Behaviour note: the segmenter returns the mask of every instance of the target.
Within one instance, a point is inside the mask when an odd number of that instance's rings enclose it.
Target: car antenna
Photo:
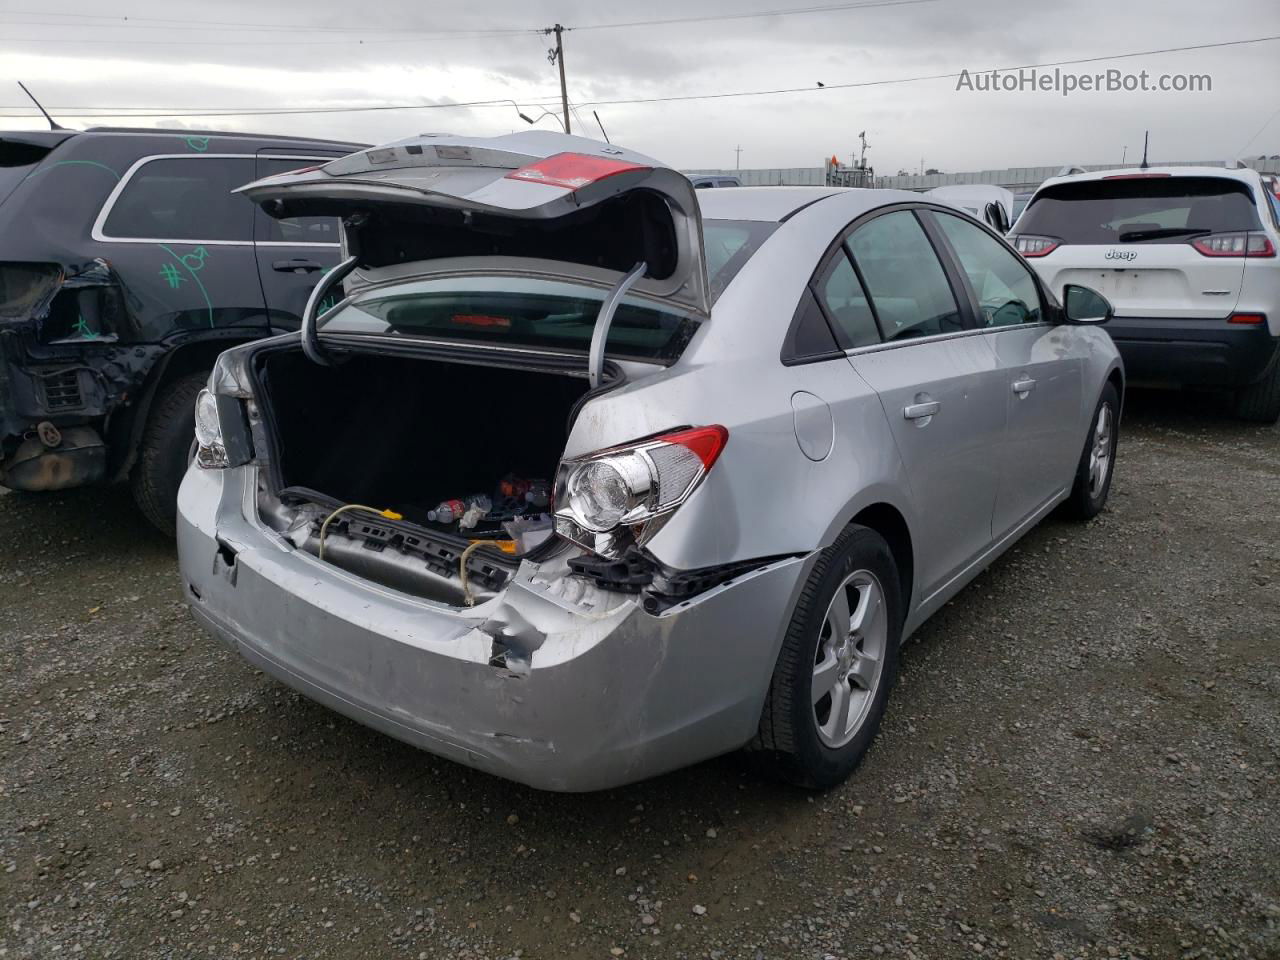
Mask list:
[[[1140,169],[1145,170],[1149,168],[1148,157],[1148,153],[1149,131],[1144,131],[1144,140],[1143,157],[1140,165]]]
[[[67,129],[57,123],[48,113],[35,97],[21,81],[17,81],[19,86],[41,112],[50,125],[51,130],[63,130]]]
[[[597,111],[593,110],[593,115],[607,143],[611,143],[600,119]]]

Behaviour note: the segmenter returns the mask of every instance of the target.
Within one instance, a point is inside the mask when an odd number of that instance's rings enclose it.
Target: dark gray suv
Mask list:
[[[322,273],[338,261],[339,223],[324,216],[274,221],[233,189],[266,176],[333,160],[361,148],[357,143],[198,131],[95,129],[0,133],[0,484],[16,490],[47,491],[103,481],[130,480],[140,509],[161,530],[173,531],[176,490],[186,467],[193,435],[193,401],[222,349],[268,335],[296,329],[309,293]]]

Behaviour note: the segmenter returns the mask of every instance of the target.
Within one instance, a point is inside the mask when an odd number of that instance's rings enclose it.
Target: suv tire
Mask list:
[[[869,528],[851,525],[820,555],[798,600],[773,673],[756,737],[749,746],[765,773],[806,789],[827,789],[845,780],[857,766],[877,734],[898,669],[903,615],[898,569],[885,539]],[[850,628],[842,632],[834,624],[848,621]]]
[[[131,487],[136,504],[147,520],[163,533],[173,537],[176,527],[176,499],[179,486],[190,462],[194,433],[194,404],[197,395],[207,382],[209,371],[200,371],[179,377],[161,386],[150,410],[140,443],[137,461],[131,474]]]
[[[1238,391],[1235,396],[1235,413],[1238,418],[1253,422],[1272,424],[1280,420],[1280,347],[1277,347],[1266,372],[1262,378]]]
[[[1107,501],[1112,482],[1119,431],[1119,396],[1114,385],[1108,382],[1104,387],[1097,402],[1076,474],[1072,491],[1064,505],[1064,512],[1071,518],[1082,521],[1091,519],[1101,512]],[[1094,476],[1095,470],[1100,471],[1099,477]]]

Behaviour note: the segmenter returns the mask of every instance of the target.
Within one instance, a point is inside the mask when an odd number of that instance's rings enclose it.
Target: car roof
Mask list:
[[[345,140],[237,131],[175,128],[90,127],[83,131],[72,131],[73,136],[99,135],[209,137],[257,141],[266,141],[275,144],[294,142],[302,144],[317,145],[325,144],[362,149],[369,144]]]
[[[1213,166],[1152,166],[1146,169],[1139,167],[1115,168],[1051,178],[1043,182],[1036,192],[1061,184],[1070,183],[1092,182],[1120,177],[1130,177],[1155,176],[1175,178],[1182,177],[1215,177],[1234,180],[1253,186],[1258,186],[1260,176],[1257,171],[1247,167],[1232,168]]]
[[[824,208],[833,203],[838,204],[850,219],[877,207],[895,203],[929,201],[921,194],[902,190],[800,186],[768,186],[764,187],[745,187],[720,191],[698,191],[697,195],[704,220],[716,219],[773,222],[785,221],[805,208],[822,201]]]

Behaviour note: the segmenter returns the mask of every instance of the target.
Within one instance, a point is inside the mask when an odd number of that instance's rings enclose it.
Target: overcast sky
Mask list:
[[[958,90],[955,78],[830,90],[832,86],[1280,35],[1280,4],[1273,0],[1237,0],[1220,6],[1203,0],[934,0],[868,8],[679,24],[588,29],[592,24],[833,6],[838,0],[661,0],[625,3],[612,0],[492,0],[469,4],[414,0],[270,2],[121,0],[109,6],[69,0],[0,0],[0,125],[3,129],[41,127],[14,81],[21,80],[69,126],[122,122],[76,116],[76,108],[135,106],[174,111],[169,117],[132,120],[131,124],[250,130],[382,142],[426,131],[489,135],[526,127],[511,106],[294,116],[188,117],[191,110],[429,104],[512,98],[532,117],[559,98],[558,76],[546,57],[550,39],[533,31],[556,22],[575,28],[564,35],[569,94],[592,136],[600,136],[588,104],[614,100],[809,87],[811,93],[595,106],[611,138],[682,168],[733,167],[738,145],[743,167],[814,166],[834,152],[847,161],[860,131],[867,131],[870,160],[881,174],[930,167],[953,171],[1024,165],[1113,162],[1140,157],[1143,129],[1151,129],[1152,160],[1197,160],[1280,152],[1280,40],[1062,68],[1087,74],[1113,67],[1128,72],[1210,74],[1211,93],[981,92]]]

